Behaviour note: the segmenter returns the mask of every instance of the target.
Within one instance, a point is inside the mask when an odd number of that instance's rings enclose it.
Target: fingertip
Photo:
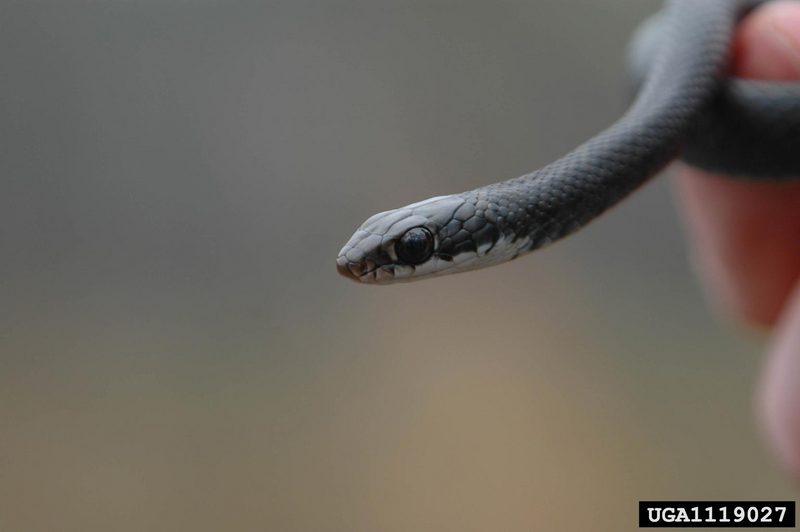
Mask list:
[[[800,4],[791,0],[777,0],[761,6],[743,20],[738,30],[734,43],[734,72],[741,77],[779,80],[791,80],[800,76]]]

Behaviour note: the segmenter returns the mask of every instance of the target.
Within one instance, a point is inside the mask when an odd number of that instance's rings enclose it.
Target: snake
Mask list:
[[[736,179],[776,182],[800,177],[800,83],[758,81],[730,76],[733,37],[738,23],[763,1],[743,0],[669,0],[637,29],[632,39],[629,63],[635,90],[630,105],[617,121],[555,162],[531,173],[464,192],[436,197],[370,216],[343,246],[336,260],[338,272],[349,279],[368,284],[385,284],[429,278],[502,264],[572,234],[608,210],[678,158],[691,165]]]

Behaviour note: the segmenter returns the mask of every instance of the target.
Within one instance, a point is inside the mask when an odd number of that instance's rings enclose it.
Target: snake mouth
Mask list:
[[[343,276],[354,281],[363,283],[371,280],[369,276],[378,270],[380,266],[371,261],[361,262],[350,262],[344,255],[340,255],[336,260],[338,273]]]

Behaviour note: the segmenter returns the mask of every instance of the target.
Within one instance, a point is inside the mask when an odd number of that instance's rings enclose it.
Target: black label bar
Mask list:
[[[705,527],[728,528],[783,528],[796,526],[795,501],[639,501],[639,528],[684,528]]]

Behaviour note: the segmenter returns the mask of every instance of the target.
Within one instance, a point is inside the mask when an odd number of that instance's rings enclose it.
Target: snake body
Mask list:
[[[361,225],[337,257],[337,270],[348,278],[367,283],[385,283],[412,280],[475,269],[508,261],[573,233],[607,210],[680,156],[693,165],[730,175],[763,180],[793,179],[800,176],[800,84],[735,79],[727,76],[732,38],[738,21],[760,2],[724,0],[672,0],[640,30],[634,40],[633,67],[639,88],[629,110],[614,124],[558,160],[530,174],[453,195],[440,196],[372,216]]]

